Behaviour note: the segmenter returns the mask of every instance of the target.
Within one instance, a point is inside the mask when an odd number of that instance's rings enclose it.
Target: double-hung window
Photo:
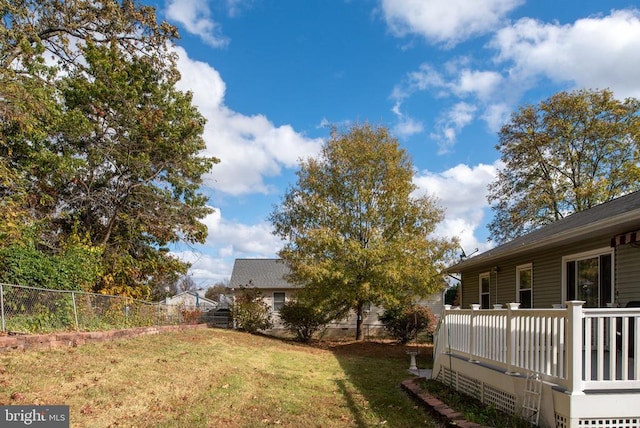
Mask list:
[[[532,263],[527,264],[516,266],[517,300],[520,304],[519,308],[532,308],[533,298],[533,274]]]
[[[487,272],[479,275],[479,283],[480,299],[481,309],[490,309],[490,274],[491,273]]]
[[[285,300],[285,292],[274,292],[273,295],[273,311],[275,312],[279,312],[282,307],[284,306]]]

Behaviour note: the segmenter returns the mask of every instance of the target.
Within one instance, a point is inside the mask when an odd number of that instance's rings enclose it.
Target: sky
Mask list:
[[[207,120],[204,136],[207,146],[205,153],[221,160],[204,178],[203,190],[215,212],[203,220],[210,234],[203,245],[176,244],[172,254],[192,264],[189,275],[201,289],[229,280],[235,258],[275,258],[284,244],[273,233],[268,217],[289,187],[295,185],[300,159],[318,154],[333,125],[341,129],[360,122],[389,128],[413,160],[416,195],[428,194],[437,198],[446,215],[436,233],[442,236],[457,236],[466,254],[493,248],[486,226],[493,216],[487,201],[487,185],[495,179],[501,155],[496,149],[500,127],[525,104],[537,104],[560,91],[610,88],[618,98],[640,98],[640,2],[621,0],[528,0],[168,0],[147,3],[155,7],[158,17],[176,26],[181,36],[175,48],[179,56],[180,89],[193,92],[193,101]]]

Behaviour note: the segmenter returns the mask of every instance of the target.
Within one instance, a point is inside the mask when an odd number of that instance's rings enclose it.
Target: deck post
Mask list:
[[[514,347],[516,343],[515,337],[516,333],[517,325],[516,319],[514,316],[513,311],[518,310],[520,303],[509,303],[508,306],[506,328],[507,326],[506,337],[506,359],[507,369],[505,373],[509,375],[515,375],[519,373],[513,370],[514,360]]]
[[[444,305],[442,313],[438,324],[437,331],[437,337],[436,346],[434,350],[434,358],[441,353],[450,353],[451,348],[450,337],[449,322],[448,313],[451,309],[453,305]]]
[[[469,341],[469,362],[473,362],[478,361],[474,359],[475,351],[475,324],[476,312],[479,311],[481,304],[470,304],[472,311],[470,320]]]
[[[569,388],[567,393],[571,395],[584,395],[583,381],[582,377],[583,367],[583,344],[582,340],[583,330],[582,324],[583,314],[582,308],[585,302],[583,301],[567,301],[567,314],[568,318],[567,335],[566,340],[568,341],[566,349],[567,355],[568,379],[568,384]]]

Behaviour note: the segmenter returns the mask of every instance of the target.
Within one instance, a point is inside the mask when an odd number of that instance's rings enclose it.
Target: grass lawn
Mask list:
[[[272,426],[295,427],[440,427],[435,421],[400,389],[400,382],[409,377],[407,347],[389,343],[322,342],[311,346],[227,330],[197,329],[47,351],[10,352],[0,355],[0,404],[69,404],[71,427],[251,427]],[[431,348],[424,348],[423,356]]]

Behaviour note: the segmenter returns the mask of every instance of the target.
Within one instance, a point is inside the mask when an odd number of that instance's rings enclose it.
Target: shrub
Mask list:
[[[200,309],[193,309],[182,307],[181,306],[180,311],[182,318],[182,322],[185,324],[197,324],[200,318],[201,314]]]
[[[297,340],[303,342],[308,342],[312,339],[313,335],[331,321],[330,317],[326,313],[322,308],[312,304],[299,301],[287,301],[280,310],[280,317],[286,329],[295,334]]]
[[[261,293],[258,289],[250,288],[241,288],[239,293],[236,297],[233,307],[233,317],[238,328],[251,333],[255,333],[259,331],[271,328],[272,326],[269,307],[262,297]]]
[[[385,309],[387,310],[378,318],[383,324],[385,329],[396,339],[400,341],[400,343],[405,344],[417,337],[418,333],[426,331],[432,333],[436,326],[436,319],[429,309],[420,305],[414,304],[412,305],[401,305]]]

